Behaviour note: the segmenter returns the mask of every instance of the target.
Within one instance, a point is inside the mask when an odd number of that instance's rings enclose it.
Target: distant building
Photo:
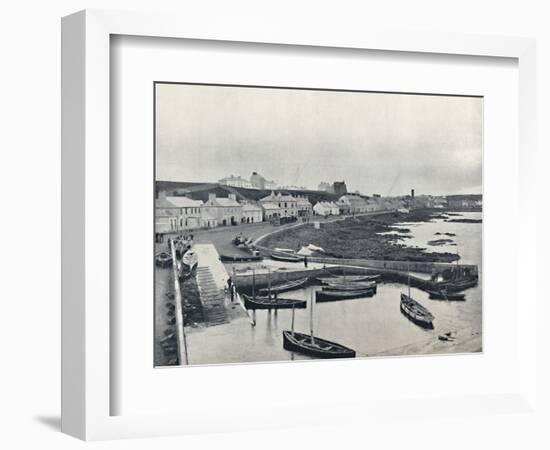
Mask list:
[[[272,189],[276,188],[276,183],[272,180],[268,180],[260,174],[256,172],[253,172],[250,179],[250,183],[253,188],[260,189]]]
[[[341,214],[353,214],[351,215],[359,214],[367,212],[367,204],[366,200],[362,197],[356,194],[347,194],[340,197],[336,203],[338,206]]]
[[[260,201],[261,204],[266,203],[272,203],[276,204],[279,208],[279,218],[284,221],[289,221],[294,219],[298,216],[297,203],[297,199],[292,196],[288,194],[276,193],[272,192],[269,196],[262,198]]]
[[[333,187],[331,183],[327,182],[321,182],[320,184],[319,182],[318,189],[319,191],[323,191],[333,193]]]
[[[179,196],[175,196],[173,197],[166,197],[167,201],[175,205],[178,210],[178,219],[179,217],[178,226],[180,231],[192,229],[196,229],[201,227],[201,213],[202,201]]]
[[[258,223],[263,221],[263,209],[259,206],[255,204],[251,203],[242,204],[242,223]]]
[[[482,194],[476,195],[447,195],[447,205],[449,209],[482,209]]]
[[[313,209],[312,205],[308,199],[305,195],[298,195],[294,197],[296,198],[296,203],[297,213],[298,217],[308,217],[312,214],[313,210]]]
[[[279,206],[275,203],[265,201],[267,202],[262,202],[260,203],[263,213],[263,220],[268,221],[270,221],[275,220],[280,218],[280,210]]]
[[[338,182],[340,181],[337,181],[333,183],[333,193],[339,196],[345,195],[348,191],[347,192],[347,187],[344,181]]]
[[[155,232],[164,234],[167,233],[178,233],[178,209],[164,197],[162,197],[155,200]]]
[[[226,177],[219,180],[218,183],[229,186],[243,188],[252,188],[252,186],[251,182],[239,176],[230,175],[229,177]]]
[[[242,224],[243,210],[243,205],[237,202],[235,194],[229,194],[228,197],[217,197],[215,193],[209,193],[208,201],[204,203],[201,209],[201,213],[205,220],[213,220],[217,221],[217,224],[222,226]]]
[[[160,197],[155,202],[155,221],[157,233],[176,233],[186,230],[201,228],[201,210],[202,202],[198,200],[194,200],[186,197],[166,197],[163,192]]]
[[[336,215],[340,215],[340,210],[338,206],[333,202],[318,202],[314,205],[313,210],[316,215],[323,216]]]

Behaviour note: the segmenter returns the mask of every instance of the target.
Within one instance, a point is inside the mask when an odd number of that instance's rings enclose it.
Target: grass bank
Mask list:
[[[370,216],[349,217],[343,220],[322,224],[320,229],[316,229],[311,225],[307,225],[282,231],[268,236],[261,240],[261,245],[272,248],[286,248],[299,249],[305,245],[312,244],[322,247],[325,251],[324,255],[339,258],[358,258],[399,261],[453,262],[459,257],[453,253],[444,253],[426,252],[425,249],[406,247],[403,242],[408,236],[410,230],[394,227],[395,224],[405,222],[423,222],[438,218],[449,218],[439,210],[415,210],[408,214],[398,213],[390,213],[382,215]]]

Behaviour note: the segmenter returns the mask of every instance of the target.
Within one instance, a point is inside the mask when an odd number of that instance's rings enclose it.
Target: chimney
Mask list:
[[[215,203],[216,198],[216,194],[214,193],[209,193],[208,196],[208,201],[211,205],[214,201]]]
[[[167,192],[164,190],[163,190],[158,193],[158,198],[161,199],[166,199],[167,196]]]
[[[228,196],[228,198],[234,201],[236,201],[236,195],[234,193],[230,193]]]
[[[413,189],[411,189],[411,198],[414,199],[415,195],[415,190]]]

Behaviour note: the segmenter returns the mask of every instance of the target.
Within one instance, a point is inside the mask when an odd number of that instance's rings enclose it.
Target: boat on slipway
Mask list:
[[[276,294],[298,289],[302,288],[307,282],[309,278],[305,277],[297,280],[291,281],[286,282],[281,284],[271,286],[267,288],[263,288],[258,291],[260,295],[267,295],[275,293]]]
[[[226,255],[222,254],[219,259],[223,262],[255,262],[262,261],[263,257],[259,255],[244,255],[246,254],[238,255]]]
[[[350,291],[326,290],[323,287],[323,291],[316,291],[316,302],[323,302],[336,301],[359,298],[370,297],[374,296],[376,290],[372,288],[370,289],[356,290]]]
[[[245,294],[242,294],[244,301],[244,305],[247,310],[276,309],[306,308],[307,302],[303,300],[284,298],[256,297],[252,297]]]
[[[287,262],[298,262],[303,261],[303,257],[295,255],[289,254],[277,254],[273,253],[272,255],[271,253],[271,258],[278,261]]]

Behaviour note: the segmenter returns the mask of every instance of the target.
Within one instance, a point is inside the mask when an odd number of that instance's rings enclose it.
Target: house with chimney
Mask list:
[[[341,214],[350,214],[352,215],[366,213],[368,210],[367,203],[366,199],[361,196],[357,194],[347,194],[340,197],[336,203],[338,206]]]
[[[237,224],[242,223],[243,211],[243,205],[238,202],[235,194],[228,194],[228,197],[217,197],[215,193],[208,193],[208,200],[201,206],[201,215],[204,221],[216,221],[219,226],[237,225]]]
[[[264,204],[268,203],[277,205],[279,209],[279,219],[283,222],[295,221],[298,216],[297,199],[291,195],[280,193],[282,192],[275,193],[272,191],[270,195],[260,199],[260,204]]]
[[[259,206],[253,203],[242,203],[242,220],[241,218],[242,223],[258,223],[263,221],[263,209]]]
[[[202,201],[198,200],[194,200],[183,196],[166,196],[164,191],[155,202],[155,221],[156,227],[155,229],[157,233],[175,233],[187,230],[197,229],[202,226],[201,219],[201,211]]]
[[[313,207],[307,196],[303,195],[297,195],[295,196],[296,200],[296,204],[297,212],[298,217],[308,217],[312,215],[313,211]]]

